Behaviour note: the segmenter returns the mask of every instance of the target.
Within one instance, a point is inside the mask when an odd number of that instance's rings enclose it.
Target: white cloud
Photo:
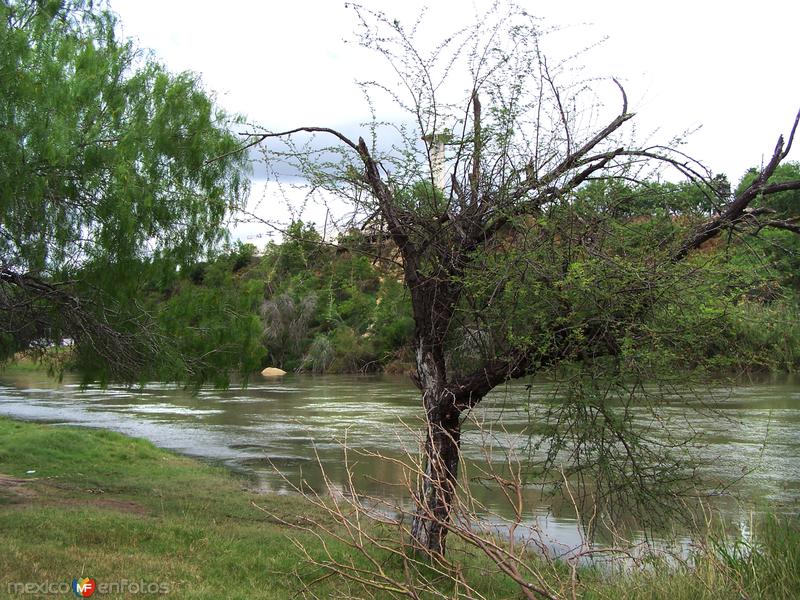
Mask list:
[[[352,207],[339,198],[319,191],[312,192],[307,186],[296,184],[257,180],[252,183],[250,198],[246,210],[230,221],[229,226],[233,239],[253,244],[262,249],[269,241],[280,241],[282,234],[292,221],[300,220],[307,224],[313,224],[320,233],[329,241],[334,241],[338,234],[346,231],[354,215]]]
[[[580,49],[608,35],[610,40],[587,53],[583,60],[594,74],[619,77],[625,84],[642,133],[658,129],[662,140],[690,128],[700,127],[683,149],[702,160],[716,172],[726,172],[734,183],[747,167],[760,162],[773,148],[779,134],[787,132],[800,105],[800,78],[795,74],[800,3],[766,0],[757,3],[674,0],[670,2],[597,1],[541,2],[523,0],[519,3],[551,23],[574,24],[550,41],[558,54]],[[369,113],[354,79],[380,78],[381,62],[344,40],[352,37],[356,15],[341,2],[298,0],[288,2],[233,0],[223,3],[193,0],[112,0],[112,7],[120,14],[124,34],[138,39],[141,46],[152,48],[172,70],[189,69],[201,73],[207,87],[217,92],[220,103],[231,111],[244,113],[251,121],[273,129],[303,125],[348,126],[368,119]],[[466,1],[435,1],[427,18],[444,32],[470,19],[475,10]],[[423,4],[418,0],[398,4],[385,0],[364,2],[410,25]]]

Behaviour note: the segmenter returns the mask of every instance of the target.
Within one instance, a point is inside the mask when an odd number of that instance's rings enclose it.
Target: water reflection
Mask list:
[[[318,490],[323,487],[315,456],[319,456],[331,481],[340,485],[347,480],[342,444],[346,438],[359,491],[401,502],[406,498],[401,472],[393,462],[373,458],[375,453],[398,459],[417,450],[420,415],[418,393],[404,377],[317,377],[289,376],[280,381],[255,382],[246,389],[216,390],[204,389],[193,395],[173,386],[151,385],[135,390],[119,387],[83,389],[68,377],[61,385],[39,374],[0,375],[0,414],[26,419],[106,428],[149,439],[161,447],[212,460],[253,473],[262,489],[286,493],[290,486],[275,473],[276,466],[290,483],[303,479]],[[800,385],[790,380],[714,389],[702,397],[703,411],[688,411],[684,403],[664,407],[662,414],[676,432],[703,432],[703,477],[731,489],[714,499],[714,508],[729,514],[731,523],[739,523],[741,508],[731,493],[742,495],[749,505],[777,509],[796,507],[800,498]],[[481,404],[477,417],[485,426],[483,433],[474,427],[465,431],[462,444],[467,472],[476,472],[484,462],[487,442],[499,453],[528,444],[544,411],[553,391],[549,383],[537,383],[530,387],[511,385],[496,391]],[[541,528],[548,537],[569,548],[580,543],[573,504],[566,499],[546,494],[540,487],[526,491],[527,522]],[[487,513],[509,514],[496,488],[476,485],[473,492]],[[652,427],[652,418],[644,411],[637,413],[638,427]]]

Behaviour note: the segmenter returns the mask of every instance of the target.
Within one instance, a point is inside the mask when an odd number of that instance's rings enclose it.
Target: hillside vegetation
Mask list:
[[[249,374],[269,365],[292,371],[315,373],[404,372],[413,368],[408,346],[413,336],[414,321],[396,250],[380,231],[352,231],[339,237],[335,243],[324,242],[313,225],[296,221],[285,233],[283,243],[271,243],[260,251],[252,244],[235,244],[209,259],[179,271],[159,271],[157,261],[150,266],[152,275],[145,287],[149,305],[168,335],[178,341],[182,353],[200,358],[198,372],[211,376],[234,369]],[[791,231],[763,230],[757,235],[732,235],[711,240],[692,257],[693,264],[711,274],[706,287],[692,290],[695,302],[654,312],[652,319],[676,319],[675,327],[706,332],[693,340],[689,356],[682,349],[678,367],[683,370],[700,366],[720,371],[795,371],[800,365],[800,320],[797,313],[800,282],[800,237]],[[620,229],[624,246],[615,251],[623,257],[651,250],[641,246],[651,239],[669,239],[713,212],[705,197],[691,185],[654,183],[633,188],[607,183],[594,183],[584,187],[573,201],[594,207],[587,214],[606,218],[609,227]],[[580,293],[580,280],[592,278],[599,267],[588,257],[577,257],[563,268]],[[785,218],[795,214],[799,204],[796,191],[772,196],[766,208]],[[781,168],[780,176],[791,177],[800,173],[800,165],[791,163]],[[532,220],[530,228],[547,226]]]

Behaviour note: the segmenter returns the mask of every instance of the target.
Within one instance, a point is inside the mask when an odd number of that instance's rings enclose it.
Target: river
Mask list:
[[[261,490],[287,493],[301,479],[318,491],[324,488],[317,462],[318,457],[335,489],[346,488],[347,474],[342,445],[347,441],[354,482],[359,492],[403,503],[407,498],[399,468],[391,460],[379,459],[373,453],[395,459],[416,451],[421,412],[418,394],[407,378],[384,376],[288,376],[279,380],[253,380],[248,387],[223,390],[201,389],[196,395],[174,386],[150,385],[135,389],[116,386],[83,388],[67,375],[60,384],[40,373],[0,374],[0,414],[20,419],[106,428],[150,440],[158,446],[251,473]],[[682,401],[661,408],[661,418],[675,429],[689,429],[700,433],[700,446],[693,451],[701,461],[699,472],[704,489],[712,494],[705,502],[734,526],[745,528],[751,511],[797,511],[800,500],[800,381],[786,377],[753,383],[703,388],[702,410],[692,410]],[[511,449],[525,447],[531,440],[529,427],[553,398],[553,384],[535,381],[532,385],[512,384],[495,391],[481,404],[475,416],[485,424],[483,430],[468,426],[461,441],[466,464],[472,473],[484,462],[488,445],[498,461]],[[574,508],[564,497],[548,495],[534,485],[526,493],[525,519],[554,543],[569,547],[581,543]],[[508,514],[508,508],[495,486],[474,485],[473,491],[486,513]],[[637,416],[639,428],[653,426],[652,417],[645,410]]]

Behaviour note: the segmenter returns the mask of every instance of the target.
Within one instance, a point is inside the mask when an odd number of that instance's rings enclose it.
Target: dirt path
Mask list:
[[[128,513],[146,515],[149,511],[141,505],[133,501],[104,497],[105,492],[94,490],[83,490],[70,487],[51,485],[45,480],[37,478],[19,478],[0,473],[0,509],[14,507],[22,507],[33,504],[40,506],[65,506],[75,507],[88,506]]]

